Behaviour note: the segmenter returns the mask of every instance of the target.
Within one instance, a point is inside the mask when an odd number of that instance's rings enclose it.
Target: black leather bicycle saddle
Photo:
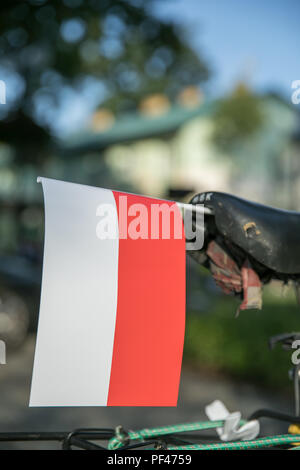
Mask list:
[[[245,200],[225,193],[217,192],[207,192],[196,195],[190,202],[194,204],[200,203],[212,209],[214,215],[216,228],[224,238],[235,244],[260,263],[270,269],[277,273],[288,274],[300,274],[300,212],[282,210]]]

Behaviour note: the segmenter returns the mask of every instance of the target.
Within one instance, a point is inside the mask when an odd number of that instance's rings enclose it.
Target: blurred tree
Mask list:
[[[254,134],[260,129],[263,121],[263,115],[261,105],[261,99],[250,91],[244,84],[239,84],[235,89],[231,95],[221,100],[218,104],[213,118],[214,124],[214,129],[212,137],[213,141],[221,150],[232,152],[235,147]]]
[[[150,93],[162,92],[172,96],[185,85],[196,84],[208,78],[208,70],[205,64],[187,44],[177,26],[160,21],[152,13],[153,0],[144,1],[137,0],[30,0],[25,1],[0,0],[0,77],[15,85],[6,106],[1,106],[0,140],[11,143],[20,149],[19,158],[35,161],[43,156],[42,149],[56,120],[57,114],[71,88],[91,93],[100,87],[102,91],[102,99],[95,92],[95,106],[101,102],[115,112],[135,108],[140,98]],[[32,145],[36,145],[36,151],[32,152]]]

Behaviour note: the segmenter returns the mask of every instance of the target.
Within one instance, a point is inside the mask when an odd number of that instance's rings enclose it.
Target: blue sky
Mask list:
[[[291,96],[291,82],[300,78],[300,0],[294,0],[188,0],[158,0],[155,10],[160,17],[177,22],[185,27],[189,40],[195,49],[205,57],[213,72],[212,79],[208,85],[208,90],[213,97],[228,90],[240,79],[246,79],[252,87],[260,91],[274,89],[287,97]]]
[[[208,98],[214,98],[222,95],[234,87],[239,80],[247,81],[250,86],[258,91],[276,91],[289,100],[292,94],[291,83],[295,80],[300,80],[300,0],[156,0],[154,11],[162,19],[175,22],[182,26],[189,42],[204,59],[212,71],[211,79],[203,87]],[[100,82],[88,76],[79,90],[64,86],[58,93],[60,106],[51,110],[47,98],[37,97],[36,104],[36,117],[42,122],[50,123],[53,132],[58,135],[63,135],[67,132],[72,132],[85,126],[92,112],[105,96],[105,90]],[[0,68],[0,79],[7,81],[7,101],[18,92],[23,92],[22,83],[18,83],[18,77],[5,76],[6,71]]]

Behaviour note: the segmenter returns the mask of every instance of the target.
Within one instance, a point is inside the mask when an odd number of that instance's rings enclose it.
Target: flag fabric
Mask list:
[[[166,238],[153,224],[152,208],[162,203],[173,209],[174,218],[181,217],[180,210],[172,202],[44,178],[40,178],[43,187],[45,210],[45,233],[43,271],[39,319],[30,400],[30,406],[176,406],[177,402],[180,377],[185,325],[185,240],[172,230]],[[154,236],[148,236],[152,229]]]

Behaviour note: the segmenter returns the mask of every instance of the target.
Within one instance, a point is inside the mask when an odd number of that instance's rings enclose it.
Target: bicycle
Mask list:
[[[300,229],[300,213],[284,211],[253,203],[227,194],[210,192],[197,195],[192,199],[191,205],[202,203],[206,209],[205,232],[205,243],[202,249],[189,254],[198,262],[210,269],[217,283],[224,291],[242,297],[241,310],[261,306],[260,290],[262,285],[275,279],[285,282],[291,281],[295,282],[297,293],[300,279]],[[56,441],[61,443],[62,449],[67,450],[73,449],[122,451],[142,448],[146,449],[172,451],[209,450],[233,450],[270,449],[278,448],[296,450],[300,450],[300,364],[295,364],[290,375],[294,382],[295,415],[289,415],[276,411],[266,409],[256,410],[245,420],[240,421],[240,426],[252,420],[275,419],[289,423],[289,434],[260,437],[254,439],[220,442],[216,435],[207,435],[202,433],[220,428],[226,424],[224,420],[205,421],[131,431],[119,426],[115,429],[100,428],[96,429],[77,429],[70,432],[10,433],[0,433],[0,442],[34,441]],[[300,334],[295,332],[275,336],[269,340],[272,348],[279,343],[287,350],[291,349],[294,342],[300,340]],[[107,445],[100,445],[97,441],[105,441]]]

